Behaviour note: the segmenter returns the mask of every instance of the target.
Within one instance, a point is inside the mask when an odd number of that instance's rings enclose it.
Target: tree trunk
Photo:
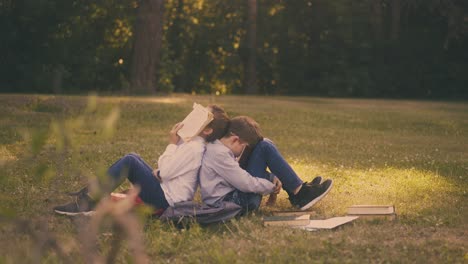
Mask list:
[[[183,66],[184,54],[184,47],[180,37],[184,32],[183,23],[184,25],[184,0],[178,0],[177,2],[175,18],[168,34],[168,41],[172,47],[172,51],[171,60],[176,61]],[[175,92],[185,92],[185,83],[184,78],[185,75],[182,71],[181,73],[177,73],[173,76],[173,80],[174,88]]]
[[[244,79],[245,77],[244,85],[245,85],[244,89],[247,94],[256,94],[258,90],[256,76],[256,39],[257,25],[256,21],[257,13],[257,0],[247,0],[248,9],[247,24],[246,40],[247,50],[246,62],[244,66]]]
[[[384,65],[384,58],[383,39],[384,35],[383,24],[383,11],[382,0],[371,0],[371,8],[370,21],[374,39],[373,52],[373,61],[371,64],[370,72],[373,80],[378,86],[374,87],[374,94],[378,94],[384,92],[386,88],[382,88],[381,84],[386,82],[386,77],[385,73],[386,71]]]
[[[400,26],[401,8],[401,0],[392,0],[391,6],[392,10],[392,17],[391,32],[390,39],[393,41],[398,41],[399,39]]]
[[[162,33],[164,4],[164,0],[141,0],[138,7],[136,23],[134,29],[134,40],[131,73],[131,85],[132,93],[154,93],[157,89],[157,71],[159,67],[160,57],[160,53],[162,42]]]
[[[371,24],[373,31],[375,40],[377,41],[381,41],[383,37],[383,17],[382,4],[381,0],[372,0],[371,5]]]

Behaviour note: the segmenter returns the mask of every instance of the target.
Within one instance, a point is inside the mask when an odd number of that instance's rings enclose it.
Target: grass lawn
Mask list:
[[[280,193],[276,206],[272,208],[263,207],[256,213],[228,223],[203,227],[196,225],[181,230],[158,220],[145,220],[143,233],[146,252],[152,262],[189,263],[354,263],[371,262],[424,263],[468,263],[468,104],[460,102],[437,102],[394,100],[329,99],[306,97],[278,97],[202,96],[175,95],[168,97],[96,97],[66,96],[0,95],[0,263],[20,263],[37,261],[42,263],[85,262],[80,252],[80,227],[89,220],[56,216],[50,208],[70,200],[63,192],[77,190],[93,177],[101,174],[115,160],[129,152],[137,152],[147,161],[156,165],[157,159],[166,147],[168,130],[189,112],[193,101],[206,105],[213,102],[224,107],[230,115],[250,115],[259,122],[265,135],[272,139],[299,175],[307,181],[318,175],[334,179],[334,187],[328,196],[311,209],[315,212],[314,219],[345,215],[347,207],[353,204],[394,204],[399,217],[397,221],[357,221],[332,231],[309,232],[287,228],[262,226],[261,217],[270,211],[291,209],[285,191]],[[99,235],[100,249],[106,254],[114,235],[109,226],[104,225]],[[114,262],[125,263],[132,260],[130,247],[125,242]],[[65,254],[61,256],[49,246],[39,247],[41,238],[57,243]]]

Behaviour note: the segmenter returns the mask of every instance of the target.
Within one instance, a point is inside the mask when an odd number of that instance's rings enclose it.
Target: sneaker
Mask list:
[[[75,201],[64,205],[54,207],[53,209],[56,213],[64,215],[74,216],[79,215],[92,215],[94,212],[94,208],[96,204],[88,195],[87,187],[75,193],[69,193],[69,195],[74,196]]]
[[[322,180],[322,177],[320,176],[315,177],[311,182],[305,182],[306,185],[316,185],[321,184]]]
[[[310,185],[304,184],[299,192],[295,195],[289,197],[291,204],[295,206],[300,208],[300,210],[306,210],[315,204],[323,198],[332,189],[333,182],[330,178],[322,183],[317,185]]]
[[[76,192],[66,192],[66,194],[73,197],[74,196],[87,195],[89,193],[89,189],[88,186],[86,186],[80,190]]]

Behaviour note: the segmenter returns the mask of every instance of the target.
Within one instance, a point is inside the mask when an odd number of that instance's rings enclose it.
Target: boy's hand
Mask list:
[[[183,126],[183,124],[182,123],[178,123],[174,125],[174,126],[171,130],[169,134],[169,143],[172,144],[177,144],[179,142],[180,138],[180,137],[177,133]]]
[[[281,190],[282,186],[282,182],[275,176],[273,180],[273,184],[275,184],[275,190],[273,192],[274,194],[278,194]]]
[[[275,205],[277,198],[277,194],[275,193],[271,193],[273,194],[270,194],[268,199],[266,203],[266,206],[270,206],[270,207]]]

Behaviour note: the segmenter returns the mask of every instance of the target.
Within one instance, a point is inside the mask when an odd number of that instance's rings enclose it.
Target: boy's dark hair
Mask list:
[[[212,134],[208,135],[206,139],[207,142],[212,142],[217,139],[221,138],[226,134],[229,123],[229,118],[227,114],[222,107],[221,107],[217,105],[210,105],[207,107],[213,114],[214,119],[207,125],[207,128],[212,128],[213,130]]]
[[[258,141],[263,139],[259,125],[256,121],[251,118],[247,116],[239,116],[231,119],[227,132],[225,137],[229,137],[233,134],[239,136],[240,140],[247,142],[251,146],[257,145]]]

